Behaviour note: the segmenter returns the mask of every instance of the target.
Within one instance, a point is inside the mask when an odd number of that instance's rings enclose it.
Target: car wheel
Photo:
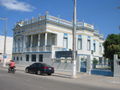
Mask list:
[[[28,69],[25,69],[25,72],[28,73],[29,72]]]
[[[48,75],[53,75],[50,73],[48,73]]]
[[[38,70],[37,73],[39,76],[41,73],[41,71]]]

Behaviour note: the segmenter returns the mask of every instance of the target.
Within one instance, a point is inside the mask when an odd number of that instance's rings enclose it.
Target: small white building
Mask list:
[[[6,39],[6,58],[8,62],[10,59],[12,59],[12,49],[13,41],[13,37],[11,37],[7,36]],[[3,59],[4,49],[4,39],[5,37],[1,35],[0,36],[0,61],[4,60]]]
[[[56,17],[52,16],[47,13],[46,14],[45,16],[38,16],[37,18],[33,18],[30,20],[17,22],[13,30],[14,34],[13,43],[13,58],[16,62],[20,63],[25,64],[33,62],[44,62],[49,63],[53,60],[51,59],[66,58],[71,58],[72,44],[72,31],[73,27],[72,22]],[[86,22],[77,22],[76,42],[77,56],[78,56],[82,58],[86,58],[87,55],[89,55],[93,54],[93,57],[97,59],[102,58],[104,49],[103,46],[104,38],[103,40],[103,35],[98,32],[99,31],[95,29],[93,25],[85,23]]]

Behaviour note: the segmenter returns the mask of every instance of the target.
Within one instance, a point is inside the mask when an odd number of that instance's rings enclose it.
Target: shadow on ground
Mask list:
[[[64,74],[58,73],[53,74],[52,76],[65,78],[71,78],[71,75]]]

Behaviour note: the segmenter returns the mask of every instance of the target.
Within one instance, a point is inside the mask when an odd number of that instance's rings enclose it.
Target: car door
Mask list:
[[[37,72],[39,67],[38,63],[35,63],[34,68],[34,73],[36,73]]]
[[[40,63],[36,63],[36,72],[41,69],[41,64]]]
[[[35,64],[30,65],[30,69],[29,67],[30,72],[34,72]]]
[[[34,63],[32,68],[32,72],[35,73],[36,73],[37,65],[37,63]]]
[[[31,64],[28,68],[31,73],[32,67],[32,66]]]

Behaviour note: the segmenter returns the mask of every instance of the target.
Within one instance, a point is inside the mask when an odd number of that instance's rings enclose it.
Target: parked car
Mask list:
[[[29,66],[25,68],[25,72],[28,73],[34,73],[39,75],[42,74],[46,74],[50,75],[54,73],[54,68],[49,65],[48,65],[45,63],[34,63]]]

